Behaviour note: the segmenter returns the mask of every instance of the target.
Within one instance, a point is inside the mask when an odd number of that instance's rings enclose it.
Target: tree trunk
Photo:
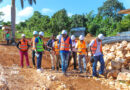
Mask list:
[[[16,0],[12,0],[11,9],[11,24],[12,36],[11,40],[12,38],[12,44],[15,43],[15,24],[16,14],[15,1]]]

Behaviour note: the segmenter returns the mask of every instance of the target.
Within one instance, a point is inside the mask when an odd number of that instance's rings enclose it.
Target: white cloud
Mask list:
[[[53,12],[54,11],[48,8],[43,8],[42,11],[43,14],[45,14]]]
[[[11,7],[12,6],[8,5],[7,6],[0,8],[0,12],[3,12],[4,16],[2,16],[2,19],[6,22],[11,20]]]
[[[22,10],[18,12],[18,16],[23,17],[28,17],[32,15],[34,11],[35,10],[31,7],[27,7]]]
[[[68,15],[70,18],[73,14],[72,13],[68,13]]]
[[[24,9],[19,11],[16,7],[16,24],[17,24],[20,22],[25,20],[22,18],[27,18],[31,16],[33,14],[34,10],[32,7],[28,7],[24,8]],[[4,16],[2,16],[2,20],[3,18],[4,22],[11,21],[11,6],[9,5],[7,5],[5,6],[1,8],[0,7],[0,12],[3,12]]]

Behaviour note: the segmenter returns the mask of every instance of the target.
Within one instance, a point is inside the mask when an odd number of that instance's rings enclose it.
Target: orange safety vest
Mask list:
[[[81,42],[80,40],[77,42],[78,46],[77,47],[79,52],[82,52],[77,54],[81,55],[86,54],[86,45],[85,41]]]
[[[54,50],[57,56],[59,54],[59,50],[58,41],[55,41],[54,44]]]
[[[67,38],[64,42],[63,36],[61,39],[60,50],[62,50],[69,51],[70,47],[70,42],[69,44],[70,38],[71,37],[67,37]]]
[[[32,50],[35,50],[35,46],[34,48],[35,44],[35,38],[37,37],[33,37],[32,40]]]
[[[97,49],[97,40],[95,38],[93,46],[91,48],[93,54],[95,54]],[[100,51],[102,54],[102,42],[101,40]]]
[[[22,40],[20,40],[21,44],[19,46],[20,50],[23,51],[27,51],[28,47],[28,41],[26,39],[25,42]]]

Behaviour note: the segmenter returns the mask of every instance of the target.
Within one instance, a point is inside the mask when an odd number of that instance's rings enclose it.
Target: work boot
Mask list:
[[[101,78],[105,78],[105,76],[101,74],[99,74],[100,79]]]
[[[30,68],[30,66],[27,66],[27,68]]]
[[[55,70],[55,67],[52,67],[52,70]]]
[[[84,72],[80,71],[80,74]]]
[[[57,67],[57,72],[59,69],[59,67]]]
[[[97,77],[95,76],[93,76],[93,79],[97,79]]]
[[[35,65],[33,65],[33,69],[35,69]]]
[[[20,67],[23,68],[23,66]]]
[[[84,69],[84,73],[86,73],[86,69]]]
[[[63,75],[66,76],[67,76],[66,72],[63,72]]]
[[[79,69],[75,68],[73,69],[76,71]]]

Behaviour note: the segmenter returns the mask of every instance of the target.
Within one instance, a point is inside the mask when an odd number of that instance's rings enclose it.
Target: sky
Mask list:
[[[37,1],[36,5],[30,6],[27,1],[28,0],[25,0],[24,4],[24,8],[22,9],[21,7],[20,0],[16,0],[16,23],[19,24],[17,23],[22,22],[24,21],[32,16],[34,11],[38,11],[43,15],[47,15],[51,17],[54,13],[61,9],[63,9],[63,8],[67,10],[68,16],[70,16],[70,17],[74,14],[84,14],[88,13],[93,10],[96,15],[97,12],[99,11],[97,11],[99,7],[101,7],[106,0],[35,0]],[[4,14],[4,16],[2,18],[5,22],[10,21],[11,5],[11,0],[3,0],[2,4],[1,2],[0,5],[0,12],[1,10]],[[129,7],[130,9],[130,0],[118,0],[123,3],[124,7],[128,9]]]

